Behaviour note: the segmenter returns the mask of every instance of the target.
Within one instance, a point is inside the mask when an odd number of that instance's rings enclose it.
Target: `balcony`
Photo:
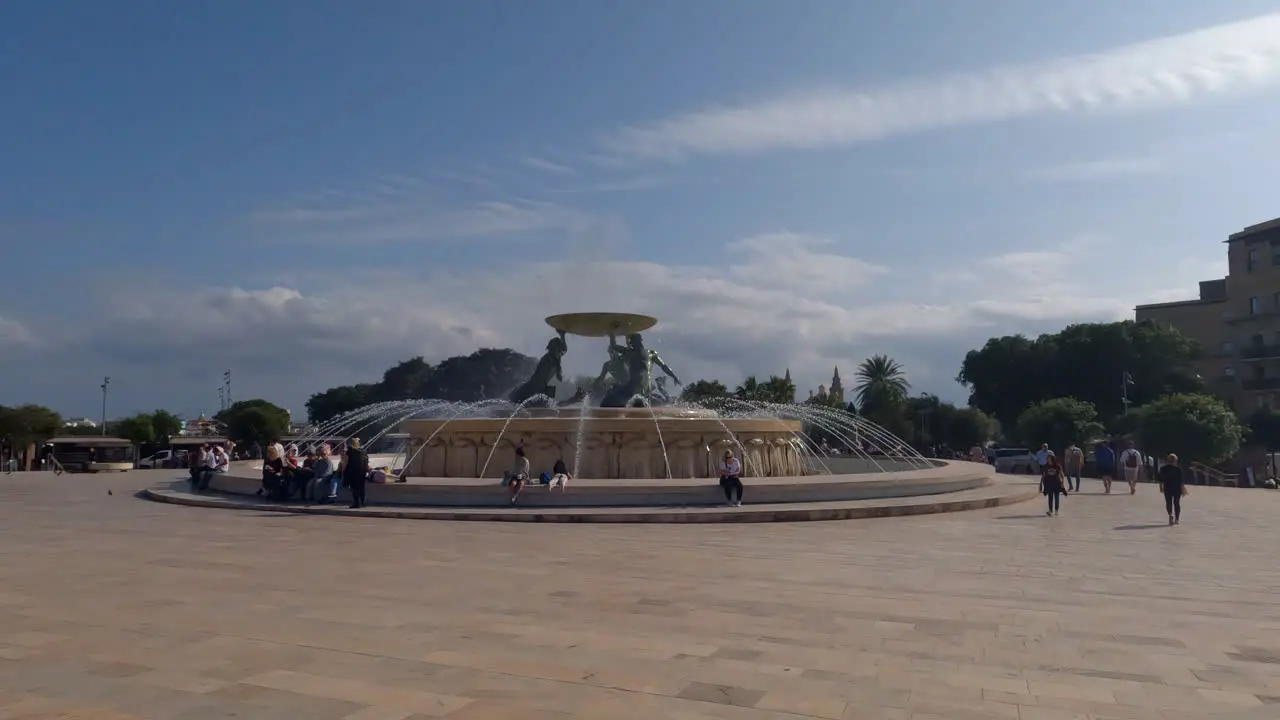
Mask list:
[[[1263,377],[1259,378],[1250,378],[1242,380],[1242,388],[1247,391],[1259,391],[1280,389],[1280,377]]]
[[[1280,344],[1272,345],[1252,345],[1244,347],[1239,350],[1239,358],[1242,360],[1259,360],[1275,358],[1280,358]]]

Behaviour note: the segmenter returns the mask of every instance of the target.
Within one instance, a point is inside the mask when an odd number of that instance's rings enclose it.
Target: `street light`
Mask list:
[[[101,435],[106,437],[107,431],[106,413],[107,411],[107,394],[110,381],[109,377],[104,376],[103,382],[101,386],[102,396],[101,427]]]
[[[225,389],[225,402],[228,409],[232,403],[231,394],[231,370],[226,370],[223,377]]]

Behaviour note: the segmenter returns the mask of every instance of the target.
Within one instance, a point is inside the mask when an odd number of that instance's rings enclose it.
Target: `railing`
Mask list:
[[[1216,469],[1197,462],[1191,462],[1189,469],[1194,484],[1203,485],[1238,487],[1238,476],[1234,474],[1228,474]]]
[[[1269,390],[1280,389],[1280,377],[1264,377],[1247,378],[1242,381],[1242,388],[1245,390]]]
[[[1253,360],[1280,357],[1280,345],[1251,345],[1240,349],[1239,354],[1240,359],[1245,360]]]

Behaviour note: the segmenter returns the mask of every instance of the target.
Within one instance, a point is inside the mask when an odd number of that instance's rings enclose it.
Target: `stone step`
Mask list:
[[[963,511],[1003,506],[1032,499],[1039,495],[1036,482],[1003,479],[986,487],[936,495],[851,501],[744,505],[740,507],[713,506],[647,507],[588,507],[532,508],[516,506],[495,508],[431,507],[371,507],[351,509],[342,506],[271,502],[255,497],[192,493],[183,482],[168,483],[143,490],[143,497],[155,501],[189,506],[285,513],[430,520],[589,523],[727,523],[843,520]]]

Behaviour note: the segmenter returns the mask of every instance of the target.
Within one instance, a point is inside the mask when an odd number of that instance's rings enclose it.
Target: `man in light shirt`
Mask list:
[[[1036,452],[1035,456],[1039,466],[1040,472],[1043,473],[1048,463],[1048,458],[1054,456],[1054,454],[1049,448],[1047,443],[1042,443],[1040,449]]]
[[[742,505],[743,487],[740,477],[742,470],[741,462],[733,454],[731,450],[725,450],[722,462],[719,467],[721,488],[723,489],[727,503],[731,506],[738,507]]]
[[[1121,453],[1120,462],[1125,479],[1129,486],[1132,494],[1136,493],[1136,484],[1140,475],[1143,463],[1142,454],[1136,449],[1133,441],[1126,442],[1126,449]]]

